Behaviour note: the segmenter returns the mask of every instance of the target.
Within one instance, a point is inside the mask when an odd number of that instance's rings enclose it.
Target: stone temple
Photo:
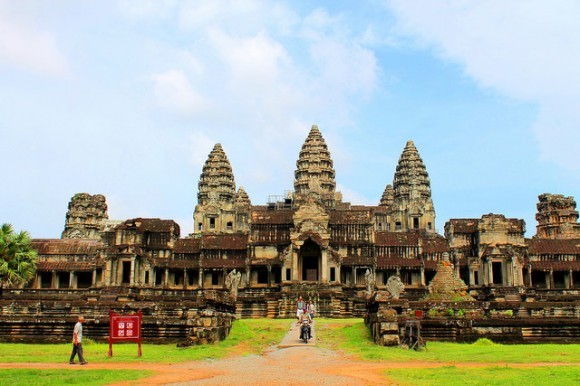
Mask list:
[[[438,234],[435,228],[436,215],[427,168],[413,142],[408,140],[402,151],[392,180],[377,197],[377,206],[363,206],[344,202],[336,189],[335,172],[330,151],[318,127],[313,125],[299,153],[294,174],[294,190],[264,205],[254,205],[244,189],[237,186],[230,162],[222,146],[216,143],[205,162],[199,179],[197,201],[193,215],[194,233],[182,237],[179,224],[170,219],[138,218],[115,221],[108,219],[105,196],[82,193],[74,195],[70,202],[61,239],[34,239],[33,244],[40,254],[36,277],[29,285],[30,289],[68,291],[85,290],[87,299],[135,299],[141,294],[157,293],[161,297],[195,297],[210,292],[227,290],[228,276],[233,270],[240,273],[234,312],[242,317],[291,317],[294,313],[294,302],[298,295],[314,299],[320,315],[340,317],[364,315],[365,303],[358,295],[368,284],[367,276],[372,273],[377,290],[386,288],[389,278],[397,275],[405,289],[400,298],[415,301],[424,297],[441,261],[448,261],[455,276],[462,281],[473,298],[487,301],[528,300],[539,294],[563,295],[580,290],[580,229],[575,199],[556,194],[540,194],[537,206],[537,233],[530,239],[525,238],[525,221],[498,214],[486,214],[479,218],[452,219],[445,223],[445,235]]]

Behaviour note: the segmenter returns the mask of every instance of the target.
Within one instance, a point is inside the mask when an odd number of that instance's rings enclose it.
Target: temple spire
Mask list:
[[[212,233],[217,234],[243,232],[249,232],[249,224],[250,218],[249,213],[251,204],[248,195],[241,187],[237,194],[233,171],[229,161],[220,143],[214,146],[203,167],[198,186],[198,201],[194,213],[194,234]]]
[[[309,195],[318,195],[320,199],[328,205],[332,206],[337,198],[335,191],[336,185],[332,159],[324,138],[316,125],[313,125],[301,149],[296,165],[294,186],[296,198],[299,200],[304,198]]]
[[[393,210],[397,224],[397,229],[405,230],[416,229],[420,229],[434,232],[435,216],[435,212],[432,201],[431,196],[430,180],[425,166],[413,141],[409,140],[406,145],[400,157],[396,170],[393,183],[394,195]]]
[[[234,176],[230,163],[221,145],[218,142],[211,151],[205,164],[202,170],[198,186],[198,204],[203,204],[211,200],[216,201],[232,203],[234,202],[236,191]]]

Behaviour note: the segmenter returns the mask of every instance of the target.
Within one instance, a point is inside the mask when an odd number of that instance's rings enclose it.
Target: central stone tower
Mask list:
[[[337,202],[340,202],[342,198],[340,193],[335,192],[336,185],[335,178],[335,172],[329,150],[321,133],[316,125],[313,125],[302,147],[296,164],[297,168],[295,172],[294,189],[294,202],[299,205],[308,201],[308,197],[313,197],[322,204],[325,208],[334,208]]]

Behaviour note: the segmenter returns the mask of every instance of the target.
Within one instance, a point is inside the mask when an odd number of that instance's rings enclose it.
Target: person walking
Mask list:
[[[308,313],[309,313],[312,320],[314,319],[315,309],[315,307],[312,300],[310,300],[308,305],[307,308]]]
[[[75,364],[74,359],[77,354],[78,358],[81,365],[86,365],[87,363],[84,358],[83,353],[82,343],[83,329],[84,317],[79,315],[78,321],[75,325],[73,331],[73,337],[72,344],[73,342],[73,347],[69,362],[71,365]]]
[[[302,296],[299,296],[299,297],[296,303],[297,313],[296,311],[296,316],[298,320],[298,325],[300,322],[300,317],[303,311],[306,307],[306,303],[303,301]]]

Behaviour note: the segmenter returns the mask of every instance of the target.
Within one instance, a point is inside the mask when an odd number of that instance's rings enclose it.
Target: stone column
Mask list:
[[[475,286],[475,277],[473,268],[470,267],[468,270],[469,274],[469,286]]]
[[[166,267],[164,274],[164,284],[163,282],[164,287],[167,287],[168,285],[169,275],[169,271]]]
[[[198,284],[199,288],[203,288],[204,284],[204,270],[205,269],[201,268],[199,270],[198,280]]]
[[[487,267],[488,282],[490,286],[493,286],[494,283],[493,268],[491,259],[488,259],[486,263]]]
[[[551,267],[549,274],[549,288],[551,289],[555,288],[554,281],[553,267],[552,269]]]
[[[507,286],[512,286],[513,284],[513,261],[512,259],[508,259],[506,262],[506,277],[505,282]]]
[[[183,270],[183,289],[187,289],[188,279],[187,274],[187,270],[185,267]]]
[[[570,269],[568,275],[569,281],[568,279],[568,284],[567,288],[570,289],[574,287],[573,278],[573,273],[572,269]]]
[[[320,279],[322,283],[327,283],[328,281],[328,252],[327,250],[323,250],[321,254],[321,272]]]
[[[532,264],[528,265],[528,279],[529,287],[531,288],[533,287],[532,278],[532,269],[531,265]]]
[[[52,288],[58,289],[59,288],[58,277],[56,271],[52,271],[51,289]]]
[[[425,269],[424,264],[421,264],[420,269],[421,282],[421,286],[424,287],[426,286]]]
[[[92,276],[92,285],[95,286],[96,286],[97,282],[96,284],[97,278],[97,269],[93,269]]]
[[[298,263],[298,254],[293,248],[292,255],[292,279],[293,281],[297,281],[299,280]]]
[[[130,276],[130,280],[129,281],[131,286],[135,285],[135,268],[136,263],[135,258],[134,256],[131,260]]]
[[[75,283],[75,271],[71,271],[69,277],[69,288],[76,288]]]
[[[111,263],[111,259],[108,259],[106,263],[105,274],[105,284],[106,286],[110,286],[111,284],[111,269],[112,265]]]
[[[357,268],[356,266],[352,266],[351,273],[353,275],[352,280],[353,283],[356,287],[357,281]]]
[[[272,278],[271,275],[271,265],[267,265],[268,276],[267,279],[267,286],[270,287],[271,287]]]

